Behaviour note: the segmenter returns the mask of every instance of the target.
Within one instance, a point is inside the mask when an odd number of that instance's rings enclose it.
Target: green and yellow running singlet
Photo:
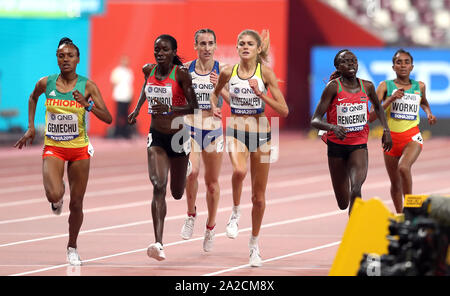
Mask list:
[[[86,112],[84,107],[73,98],[72,92],[77,90],[84,95],[86,86],[87,78],[79,75],[75,87],[70,92],[64,93],[59,92],[56,87],[56,80],[60,74],[53,74],[48,77],[45,95],[46,99],[45,105],[46,107],[45,124],[45,145],[69,148],[78,148],[87,146],[89,142],[86,129]]]

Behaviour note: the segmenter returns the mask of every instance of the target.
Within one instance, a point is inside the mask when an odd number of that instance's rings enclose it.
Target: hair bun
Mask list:
[[[71,39],[67,37],[62,37],[64,38],[61,38],[59,42],[58,47],[65,43],[73,43]]]

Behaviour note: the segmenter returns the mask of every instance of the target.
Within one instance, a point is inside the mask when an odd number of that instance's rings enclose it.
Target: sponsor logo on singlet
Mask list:
[[[355,132],[363,130],[365,125],[367,122],[367,103],[357,103],[353,104],[347,103],[342,104],[336,105],[337,117],[337,124],[346,128],[348,132]]]

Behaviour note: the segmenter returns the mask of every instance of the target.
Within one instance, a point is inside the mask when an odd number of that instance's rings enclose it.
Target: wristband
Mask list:
[[[85,109],[88,113],[89,112],[92,110],[94,103],[92,100],[90,101],[89,102],[89,106],[86,106]]]

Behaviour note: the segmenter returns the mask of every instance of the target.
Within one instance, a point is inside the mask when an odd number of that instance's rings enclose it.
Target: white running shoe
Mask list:
[[[75,266],[81,266],[82,264],[81,258],[80,257],[78,253],[76,248],[68,247],[67,252],[67,260],[70,265]]]
[[[211,230],[208,229],[208,227],[205,231],[203,245],[203,249],[205,252],[209,252],[212,250],[214,241],[215,232],[215,228]]]
[[[192,237],[194,229],[194,225],[196,217],[192,216],[187,216],[181,230],[181,237],[186,240],[190,239]]]
[[[262,266],[262,260],[257,247],[252,247],[250,248],[250,252],[249,265],[252,267],[258,267]]]
[[[191,174],[192,170],[192,164],[189,158],[187,166],[186,176],[189,176]]]
[[[238,213],[232,212],[232,213],[227,224],[226,231],[227,238],[228,237],[233,239],[236,238],[238,235],[238,225],[240,217],[240,213]]]
[[[159,261],[165,260],[166,258],[163,248],[163,246],[158,242],[156,243],[150,244],[147,250],[147,255],[151,258],[153,258]]]
[[[63,179],[62,183],[63,182],[64,191],[61,200],[55,203],[51,203],[51,208],[52,212],[56,215],[60,215],[62,211],[63,203],[63,199],[65,191],[65,183]]]
[[[55,203],[51,203],[51,207],[53,214],[58,215],[60,215],[62,211],[63,205],[63,198],[61,198],[61,200]]]

